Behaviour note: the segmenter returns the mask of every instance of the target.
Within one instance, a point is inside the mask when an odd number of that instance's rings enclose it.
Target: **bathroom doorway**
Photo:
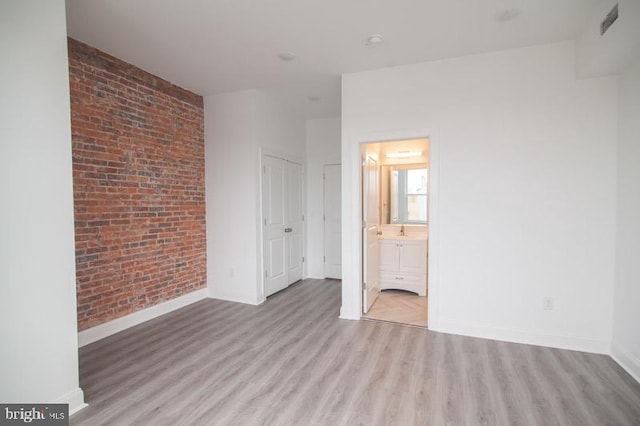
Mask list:
[[[429,189],[429,140],[425,138],[361,144],[362,220],[363,224],[362,241],[363,264],[362,269],[362,319],[379,320],[427,328],[428,245]]]

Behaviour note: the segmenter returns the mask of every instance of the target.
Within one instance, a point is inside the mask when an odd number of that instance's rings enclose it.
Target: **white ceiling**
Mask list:
[[[70,36],[201,95],[248,89],[263,89],[277,94],[308,118],[340,115],[340,74],[483,52],[573,39],[591,11],[602,0],[67,0],[68,32]],[[523,12],[515,20],[499,23],[495,18],[501,11],[516,7]],[[384,44],[376,48],[364,47],[365,40],[372,32],[384,35]],[[298,56],[294,62],[283,62],[275,56],[282,51],[292,51]],[[319,101],[310,101],[308,97],[321,97]]]

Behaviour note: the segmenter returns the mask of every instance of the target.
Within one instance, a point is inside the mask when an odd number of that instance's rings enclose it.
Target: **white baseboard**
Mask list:
[[[131,314],[96,326],[78,333],[78,340],[79,348],[114,334],[162,315],[207,298],[207,289],[196,290],[179,297]]]
[[[81,388],[77,388],[65,395],[55,400],[54,403],[65,404],[69,404],[69,414],[70,416],[89,405],[84,402],[84,396],[83,392]]]
[[[526,344],[602,354],[610,354],[610,341],[571,336],[542,333],[534,330],[526,330],[510,328],[502,328],[475,324],[465,323],[439,318],[437,330],[429,326],[430,330],[441,332],[509,342]]]
[[[362,316],[358,313],[350,309],[346,309],[344,308],[349,308],[343,304],[341,307],[339,317],[340,319],[353,320],[360,320]]]
[[[235,294],[223,293],[219,293],[211,291],[210,290],[209,297],[214,299],[232,302],[252,305],[256,306],[264,303],[265,299],[261,300],[255,299],[256,298],[247,297]]]
[[[612,342],[611,347],[611,357],[624,369],[637,381],[640,382],[640,359],[634,356],[630,353],[614,342]]]

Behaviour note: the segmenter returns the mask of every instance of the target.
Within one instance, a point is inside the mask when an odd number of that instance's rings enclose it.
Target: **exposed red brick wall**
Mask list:
[[[69,39],[76,253],[76,263],[79,331],[205,287],[206,277],[204,154],[204,117],[202,97],[171,84],[142,70],[75,40]]]

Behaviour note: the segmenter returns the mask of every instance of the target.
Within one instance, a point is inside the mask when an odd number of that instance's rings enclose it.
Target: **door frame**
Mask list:
[[[429,203],[428,216],[429,220],[428,261],[428,319],[429,329],[438,330],[439,304],[439,290],[438,245],[439,229],[438,206],[440,165],[438,135],[434,129],[426,128],[395,129],[377,132],[362,132],[350,134],[343,129],[342,151],[343,159],[343,182],[342,193],[343,237],[342,241],[343,261],[342,304],[339,318],[355,320],[360,320],[362,313],[362,296],[361,286],[363,276],[362,223],[362,201],[361,150],[363,144],[423,138],[429,138]]]
[[[262,304],[266,299],[264,273],[265,269],[264,256],[264,228],[262,224],[264,220],[263,191],[263,177],[264,157],[266,156],[278,158],[288,162],[297,164],[301,166],[301,189],[302,194],[301,207],[304,217],[301,231],[302,233],[302,249],[304,261],[302,267],[302,279],[307,279],[307,235],[306,231],[307,215],[306,166],[303,159],[281,151],[265,147],[260,147],[258,151],[257,172],[258,176],[257,183],[257,193],[258,211],[256,216],[257,242],[258,249],[256,253],[259,270],[257,271],[257,296],[258,304]]]

